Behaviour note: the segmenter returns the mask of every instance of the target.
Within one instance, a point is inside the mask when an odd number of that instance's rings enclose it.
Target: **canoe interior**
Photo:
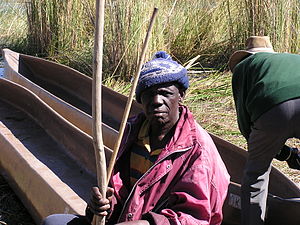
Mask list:
[[[83,132],[92,137],[92,117],[86,113],[67,102],[45,89],[28,79],[24,76],[18,72],[19,58],[19,54],[11,51],[6,48],[3,52],[5,60],[5,68],[4,79],[11,81],[27,89],[38,97],[42,101],[46,104],[53,110],[60,115],[69,122]],[[102,128],[106,135],[110,137],[113,133],[117,132],[110,127],[109,127],[104,123],[102,123]],[[106,138],[106,144],[109,148],[113,148],[114,143],[111,141],[111,138]]]
[[[82,162],[83,167],[90,171],[95,172],[94,153],[90,150],[94,148],[93,147],[92,138],[79,130],[63,118],[49,107],[32,93],[26,89],[5,79],[0,79],[0,96],[4,96],[0,98],[16,106],[21,109],[29,115],[37,122],[56,140],[60,143],[64,145],[72,157],[78,160],[78,162]],[[10,93],[14,93],[13,95]]]
[[[37,159],[45,165],[65,183],[73,189],[82,199],[87,200],[89,199],[89,192],[87,191],[92,185],[96,184],[96,178],[92,174],[87,172],[78,162],[69,156],[66,149],[45,132],[45,130],[26,114],[17,108],[1,100],[0,101],[0,118],[1,124],[8,128],[11,132],[34,156]]]
[[[50,67],[44,64],[50,62],[42,60],[38,58],[32,57],[25,55],[20,54],[19,59],[19,63],[18,72],[36,84],[52,93],[56,96],[75,106],[88,114],[92,113],[90,108],[91,102],[91,79],[81,73],[78,77],[78,72],[74,70],[70,70],[70,68],[61,66],[53,62]]]
[[[27,55],[19,54],[19,65],[18,69],[19,73],[51,93],[90,115],[92,114],[92,79],[89,77],[77,71],[65,66],[49,61]],[[103,86],[102,96],[103,112],[102,116],[104,123],[109,125],[115,129],[119,127],[120,120],[116,120],[113,118],[122,118],[123,113],[126,105],[126,98],[121,102],[118,100],[125,97]],[[131,115],[137,114],[136,107],[131,110]],[[119,101],[118,110],[115,110],[115,104]],[[138,105],[135,101],[132,105]],[[114,117],[110,116],[114,114]]]
[[[45,216],[54,213],[70,213],[83,214],[86,206],[86,201],[88,200],[90,187],[96,183],[96,177],[85,168],[74,157],[70,157],[68,150],[60,143],[54,140],[47,132],[23,111],[16,107],[1,100],[0,105],[0,148],[2,157],[0,159],[1,172],[19,197],[38,225]]]
[[[83,214],[89,195],[89,191],[91,187],[97,183],[95,173],[96,169],[95,164],[95,158],[91,138],[66,121],[31,92],[19,85],[5,79],[0,79],[1,118],[0,145],[1,154],[7,156],[0,159],[0,163],[2,168],[2,172],[5,171],[10,183],[22,200],[24,204],[30,212],[37,224],[40,223],[41,219],[50,214],[67,212]],[[106,148],[106,157],[108,162],[110,157],[110,150]],[[32,164],[38,164],[42,164],[36,169],[32,168]],[[16,140],[21,143],[15,145]],[[45,172],[50,174],[43,175]],[[43,192],[39,191],[43,188]]]

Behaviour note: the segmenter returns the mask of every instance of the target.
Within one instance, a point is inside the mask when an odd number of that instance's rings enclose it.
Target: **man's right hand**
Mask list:
[[[100,192],[98,187],[92,187],[91,193],[90,195],[90,199],[88,204],[90,211],[96,215],[101,216],[106,216],[108,215],[108,211],[110,210],[112,198],[114,193],[114,189],[109,187],[107,188],[106,197],[107,198],[103,198]]]

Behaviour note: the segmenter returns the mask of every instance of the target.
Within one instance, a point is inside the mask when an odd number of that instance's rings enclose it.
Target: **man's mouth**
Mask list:
[[[161,111],[153,111],[153,115],[158,116],[165,114],[167,112]]]

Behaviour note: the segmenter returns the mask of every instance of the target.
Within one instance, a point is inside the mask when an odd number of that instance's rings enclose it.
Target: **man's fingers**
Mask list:
[[[102,199],[94,198],[92,198],[91,201],[94,205],[98,206],[102,206],[108,204],[108,206],[110,202],[109,199],[100,198]]]
[[[100,192],[98,187],[92,187],[91,194],[90,202],[89,203],[89,207],[93,214],[100,216],[104,216],[108,215],[108,212],[107,212],[110,208],[110,203],[112,199],[114,191],[113,188],[108,187],[106,195],[107,195],[107,198],[103,198]]]
[[[101,195],[100,191],[98,187],[92,187],[91,194],[91,196],[96,198],[97,199],[101,199],[102,197],[102,193]],[[110,187],[108,187],[107,190],[106,194],[107,196],[106,195],[107,198],[112,197],[114,193],[114,189]]]
[[[101,193],[100,192],[98,187],[92,187],[91,192],[91,194],[90,194],[92,198],[101,199],[102,197]]]
[[[98,206],[93,205],[93,207],[91,204],[90,209],[95,215],[97,215],[105,216],[109,213],[107,212],[110,208],[110,205],[108,204],[100,206]]]
[[[107,192],[107,196],[109,196],[109,197],[113,195],[114,193],[114,189],[110,187],[108,187],[107,190],[106,194]]]

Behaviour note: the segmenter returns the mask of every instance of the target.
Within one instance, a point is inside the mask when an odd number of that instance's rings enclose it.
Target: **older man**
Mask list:
[[[215,145],[207,132],[203,130],[195,120],[187,107],[181,104],[189,84],[186,69],[171,59],[169,55],[164,52],[157,52],[154,58],[143,66],[136,92],[136,100],[142,104],[144,112],[136,117],[129,120],[114,169],[107,195],[109,199],[103,199],[97,187],[93,188],[91,201],[89,202],[87,211],[97,215],[107,215],[108,224],[152,224],[173,225],[209,224],[214,225],[221,224],[222,218],[222,206],[226,197],[229,180],[229,176]]]
[[[248,144],[248,160],[245,168],[242,185],[242,225],[257,225],[264,224],[268,189],[269,175],[271,168],[271,162],[274,157],[280,160],[286,160],[289,166],[294,169],[300,169],[300,156],[297,148],[291,148],[285,145],[286,140],[293,137],[300,138],[300,55],[285,53],[275,53],[268,36],[252,36],[246,41],[247,49],[235,52],[231,57],[229,63],[230,68],[233,72],[232,85],[238,120],[238,124],[241,132],[247,140]]]

